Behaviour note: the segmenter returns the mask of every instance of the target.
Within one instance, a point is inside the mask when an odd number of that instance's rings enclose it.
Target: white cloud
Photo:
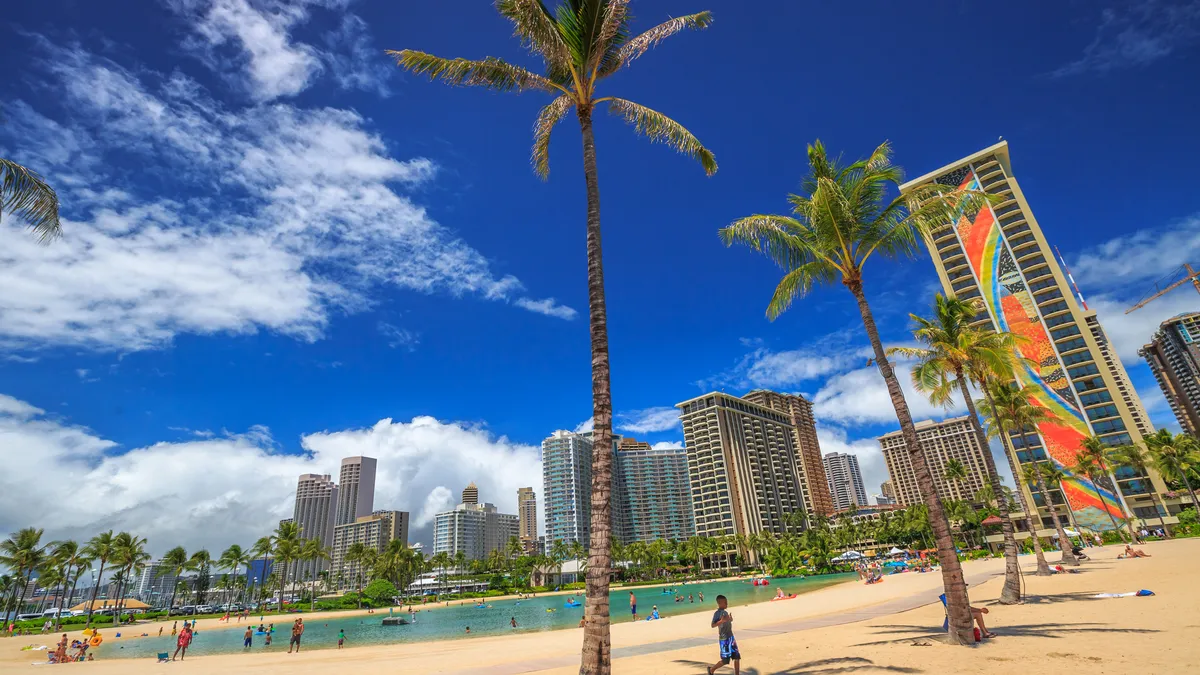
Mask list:
[[[632,433],[643,434],[667,431],[680,428],[681,423],[678,409],[671,406],[660,406],[619,414],[616,426],[619,430]]]
[[[899,427],[889,393],[882,376],[874,365],[840,374],[829,378],[813,397],[814,415],[818,420],[846,424],[863,424],[886,423]],[[915,391],[911,381],[911,367],[903,362],[892,362],[914,422],[930,418],[942,418],[965,411],[965,406],[957,396],[951,408],[947,409],[931,404],[925,396]]]
[[[399,190],[432,179],[436,167],[426,158],[399,160],[390,156],[382,138],[356,112],[329,108],[305,110],[287,104],[234,109],[217,102],[194,81],[179,74],[135,76],[125,68],[76,48],[59,48],[39,39],[43,60],[68,112],[53,121],[18,100],[13,106],[23,134],[59,140],[20,143],[14,157],[40,167],[58,187],[65,206],[64,237],[50,246],[40,246],[10,217],[0,227],[0,349],[35,349],[56,343],[110,350],[138,350],[162,345],[179,333],[247,333],[265,329],[311,341],[322,336],[332,310],[360,311],[371,306],[371,292],[383,283],[414,291],[506,301],[538,313],[569,319],[575,312],[552,301],[528,298],[515,276],[494,276],[485,257],[431,218]],[[148,179],[173,198],[140,196],[138,179]],[[110,160],[117,154],[133,157],[132,168],[116,172]]]
[[[413,522],[416,527],[424,527],[434,522],[436,514],[452,508],[454,504],[452,490],[444,486],[437,486],[427,495],[425,501]]]
[[[514,300],[513,304],[517,306],[530,311],[561,319],[570,320],[574,319],[578,312],[574,309],[557,303],[554,298],[549,298],[538,300],[522,297]]]
[[[1086,46],[1080,58],[1053,71],[1052,77],[1061,77],[1091,72],[1102,74],[1127,68],[1145,66],[1183,50],[1200,40],[1200,2],[1189,0],[1182,2],[1169,2],[1165,0],[1144,0],[1137,3],[1121,3],[1101,9],[1101,20],[1092,42]]]
[[[419,343],[419,334],[409,330],[400,328],[387,322],[380,322],[377,327],[379,331],[388,341],[388,346],[394,348],[403,347],[412,352]]]
[[[585,433],[593,431],[594,427],[594,417],[589,417],[574,427],[573,432],[576,433]]]
[[[541,471],[537,448],[494,436],[476,426],[418,416],[408,423],[385,419],[368,428],[304,435],[300,442],[308,454],[283,454],[265,427],[253,427],[245,433],[212,439],[153,444],[116,455],[117,445],[84,428],[45,418],[36,406],[0,394],[0,434],[5,440],[5,471],[0,474],[0,533],[31,525],[45,528],[47,539],[66,537],[81,539],[110,528],[129,530],[149,539],[149,549],[157,554],[177,544],[192,549],[206,547],[214,553],[235,542],[245,546],[272,529],[280,518],[291,516],[297,477],[302,473],[336,473],[341,457],[364,454],[380,460],[374,507],[410,511],[421,519],[411,540],[428,540],[426,510],[447,504],[446,496],[473,480],[479,485],[481,498],[496,503],[504,512],[515,513],[517,487],[540,484]]]
[[[839,331],[818,338],[809,347],[791,350],[775,351],[763,345],[762,339],[740,338],[741,345],[752,349],[742,357],[732,369],[696,383],[703,388],[728,386],[741,389],[760,388],[786,388],[817,380],[833,373],[840,372],[854,365],[863,363],[870,354],[869,348],[850,344],[850,340],[858,334],[847,331]]]
[[[656,450],[671,449],[681,449],[685,447],[683,441],[661,441],[653,444],[652,448]]]
[[[391,95],[386,83],[397,68],[372,41],[365,21],[353,14],[345,14],[338,30],[327,33],[325,37],[329,50],[323,54],[334,77],[342,89],[357,89],[376,93],[385,98]]]

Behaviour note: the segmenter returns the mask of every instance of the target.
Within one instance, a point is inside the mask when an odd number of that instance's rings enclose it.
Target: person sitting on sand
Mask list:
[[[1139,549],[1134,549],[1128,544],[1126,544],[1124,556],[1127,558],[1138,558],[1151,557],[1150,555]]]
[[[988,608],[983,608],[969,607],[973,618],[980,632],[981,638],[990,638],[995,637],[995,634],[988,631],[984,622],[983,615],[989,613]]]

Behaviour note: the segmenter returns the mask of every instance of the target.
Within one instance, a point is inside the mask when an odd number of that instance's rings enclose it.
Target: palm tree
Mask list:
[[[919,442],[903,392],[881,342],[864,289],[863,267],[871,257],[911,258],[919,249],[923,236],[952,219],[953,208],[980,208],[989,198],[978,190],[948,191],[945,186],[929,183],[888,201],[888,191],[899,186],[903,171],[892,163],[890,144],[883,143],[867,158],[844,166],[839,159],[828,159],[824,146],[818,141],[808,147],[810,172],[801,185],[803,194],[789,195],[794,216],[754,215],[738,220],[719,231],[726,246],[738,242],[763,253],[785,271],[766,310],[772,321],[816,286],[841,282],[855,298],[878,367],[885,382],[910,456],[923,500],[928,507],[943,574],[950,623],[949,640],[956,644],[973,644],[968,595],[946,517],[924,452]]]
[[[275,564],[282,568],[278,571],[280,582],[279,612],[283,611],[282,607],[287,584],[288,566],[300,559],[303,545],[301,538],[299,525],[294,522],[283,522],[278,525],[276,530],[272,536],[272,550],[275,556]]]
[[[168,576],[179,580],[183,572],[190,569],[190,558],[183,546],[178,546],[166,551],[160,561],[157,576]],[[172,589],[171,599],[168,608],[173,608],[175,604],[175,599],[179,584],[175,584]]]
[[[1144,439],[1153,465],[1166,480],[1183,482],[1190,496],[1194,508],[1200,513],[1200,503],[1188,476],[1200,466],[1200,445],[1194,437],[1182,433],[1174,434],[1165,429],[1161,429]]]
[[[968,474],[966,468],[960,460],[956,458],[950,458],[943,464],[943,478],[955,487],[954,492],[955,498],[961,500],[961,481],[965,480]]]
[[[1032,404],[1016,382],[991,382],[982,387],[987,397],[978,401],[978,407],[987,422],[989,437],[1000,438],[1015,481],[1020,476],[1011,442],[1011,433],[1017,431],[1021,433],[1024,446],[1029,449],[1030,430],[1035,430],[1039,424],[1053,419],[1053,414],[1046,408]],[[1035,505],[1030,505],[1023,489],[1017,489],[1017,494],[1026,521],[1037,563],[1036,576],[1049,576],[1051,572],[1036,532],[1042,525],[1040,514]],[[1070,550],[1070,542],[1060,538],[1060,549],[1063,563],[1077,565],[1078,561]],[[1057,528],[1059,521],[1053,502],[1048,502],[1046,506]]]
[[[317,562],[316,568],[318,569],[331,559],[330,553],[321,545],[321,541],[316,538],[311,538],[303,541],[300,554],[300,559],[306,562]],[[315,586],[312,585],[316,578],[311,576],[311,568],[310,570],[309,587],[310,593],[310,609],[315,609]]]
[[[569,557],[571,553],[571,547],[569,543],[557,538],[552,544],[550,549],[549,556],[553,561],[558,571],[558,584],[562,585],[562,570],[563,564]]]
[[[239,569],[244,566],[248,568],[251,559],[250,554],[243,550],[240,545],[235,544],[228,547],[221,555],[218,561],[218,566],[223,569],[228,569],[236,577]]]
[[[64,602],[68,602],[73,595],[76,583],[83,567],[89,563],[78,543],[72,540],[65,540],[54,543],[50,558],[62,579],[64,588],[69,582],[70,590],[65,595],[60,592],[55,625],[56,632],[61,624],[61,618]]]
[[[357,580],[358,596],[358,608],[361,609],[362,603],[363,573],[363,569],[366,562],[367,551],[370,550],[363,542],[355,542],[348,547],[344,557],[345,562],[353,566],[354,573]]]
[[[968,386],[968,379],[985,389],[996,377],[1010,377],[1017,362],[1016,341],[1010,333],[979,330],[970,326],[978,310],[973,303],[940,293],[935,295],[933,319],[910,314],[917,327],[913,336],[925,346],[916,348],[892,348],[889,352],[917,358],[918,362],[911,373],[914,385],[935,403],[950,407],[956,388],[965,402],[971,425],[984,455],[989,483],[993,496],[988,500],[1003,503],[1002,487],[994,459],[989,451],[986,437]],[[1003,513],[1001,523],[1005,561],[1005,582],[1000,599],[1001,604],[1015,604],[1021,600],[1021,585],[1018,553],[1013,525],[1007,513]],[[961,463],[957,461],[955,485],[960,487],[967,474]],[[946,480],[951,479],[948,462]]]
[[[211,555],[206,549],[202,549],[192,554],[189,563],[198,573],[196,587],[196,598],[198,603],[205,603],[210,577],[210,570],[213,560]]]
[[[1109,449],[1109,458],[1116,466],[1127,466],[1142,475],[1145,482],[1150,483],[1149,470],[1146,451],[1138,445],[1124,445]],[[1155,505],[1161,528],[1166,532],[1166,525],[1164,519],[1165,505],[1160,502],[1157,492],[1151,483],[1148,490],[1150,496]],[[1133,527],[1131,523],[1131,532]]]
[[[118,535],[119,549],[114,557],[115,561],[119,560],[119,566],[125,580],[120,587],[116,616],[119,617],[124,604],[125,596],[132,581],[146,566],[152,558],[146,550],[147,539],[123,532]]]
[[[1103,493],[1103,488],[1099,480],[1109,474],[1108,463],[1109,448],[1101,439],[1094,435],[1084,438],[1080,443],[1079,450],[1076,457],[1076,463],[1072,470],[1076,474],[1086,475],[1096,488],[1096,492],[1101,502],[1101,507],[1109,517],[1114,529],[1124,542],[1124,537],[1116,519],[1108,508]],[[1114,495],[1119,490],[1114,483]]]
[[[274,540],[272,536],[268,535],[260,538],[256,541],[250,552],[250,557],[255,560],[263,560],[262,571],[265,578],[261,580],[265,585],[266,579],[266,560],[273,554],[274,548]],[[253,590],[249,596],[254,597]]]
[[[544,178],[549,172],[549,147],[552,130],[573,107],[582,132],[587,204],[586,230],[594,421],[593,440],[600,447],[611,447],[612,414],[598,178],[592,116],[598,104],[607,103],[609,111],[622,117],[652,141],[662,142],[699,161],[709,176],[718,169],[713,155],[686,128],[661,113],[625,99],[595,95],[598,84],[666,38],[685,29],[705,29],[712,21],[707,11],[675,18],[631,38],[628,0],[567,0],[552,13],[540,0],[496,0],[497,10],[515,25],[515,33],[527,48],[544,62],[544,76],[490,56],[481,60],[447,59],[412,50],[390,51],[401,67],[453,85],[478,86],[497,91],[539,90],[557,97],[541,110],[536,123],[532,160],[536,172]],[[591,518],[591,558],[587,580],[585,616],[586,622],[580,674],[608,674],[610,651],[608,585],[611,565],[609,555],[611,532],[611,452],[594,453]]]
[[[43,242],[47,242],[61,235],[61,228],[59,220],[59,201],[53,188],[37,173],[13,161],[0,158],[0,214],[7,211],[16,215],[26,221],[31,229]]]
[[[101,563],[99,569],[89,602],[87,618],[85,628],[90,628],[96,596],[102,579],[106,564],[114,551],[114,532],[110,530],[96,535],[90,539],[84,550],[86,556],[93,561],[97,560]]]

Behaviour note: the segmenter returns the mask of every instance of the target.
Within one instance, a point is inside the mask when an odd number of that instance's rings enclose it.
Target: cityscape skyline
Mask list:
[[[54,247],[30,248],[19,228],[4,228],[15,280],[55,274],[46,295],[6,304],[5,311],[35,311],[45,322],[4,321],[6,401],[5,424],[25,448],[46,448],[55,463],[91,480],[118,474],[129,487],[123,500],[83,496],[46,522],[49,531],[66,537],[91,520],[148,533],[154,545],[214,546],[207,533],[231,519],[230,533],[242,540],[291,514],[285,501],[300,473],[337,474],[340,456],[374,455],[395,468],[378,501],[412,512],[415,532],[428,532],[422,509],[473,475],[491,472],[497,484],[481,486],[511,502],[515,488],[536,483],[538,443],[549,430],[582,422],[589,415],[585,346],[575,344],[586,296],[566,261],[568,228],[520,245],[494,236],[491,213],[524,213],[528,223],[558,222],[571,209],[566,190],[546,189],[527,171],[525,140],[488,127],[502,147],[485,157],[466,157],[485,126],[443,94],[392,75],[391,92],[417,96],[431,111],[416,118],[373,93],[337,91],[329,72],[304,85],[304,95],[273,98],[279,118],[268,118],[236,64],[214,78],[213,65],[177,53],[193,27],[158,4],[115,36],[122,49],[109,49],[104,20],[75,43],[55,38],[45,6],[22,7],[24,32],[11,32],[2,49],[31,56],[32,79],[6,82],[6,101],[24,113],[0,129],[4,144],[55,184],[107,186],[130,201],[104,205],[98,191],[64,194],[63,209],[74,230]],[[622,430],[652,444],[680,444],[679,428],[656,425],[652,410],[715,388],[741,393],[760,386],[805,393],[813,402],[823,449],[860,453],[864,478],[875,484],[885,467],[866,461],[889,421],[846,394],[877,402],[859,339],[840,337],[854,316],[822,290],[773,324],[760,316],[773,273],[719,247],[711,230],[747,208],[769,208],[799,178],[800,167],[763,158],[785,148],[746,137],[710,110],[698,109],[683,119],[721,154],[747,152],[752,158],[710,180],[686,175],[652,196],[639,192],[678,159],[657,147],[629,148],[632,171],[606,178],[606,233],[617,261],[607,278],[613,295],[614,401],[617,423],[653,431]],[[976,92],[968,95],[985,114],[933,124],[928,102],[907,108],[885,125],[866,126],[813,110],[797,123],[768,110],[756,124],[763,135],[788,133],[790,152],[818,136],[853,158],[891,137],[898,161],[912,176],[983,147],[1002,133],[1020,150],[1019,175],[1050,243],[1059,248],[1158,426],[1176,427],[1149,369],[1133,355],[1163,319],[1195,306],[1186,287],[1126,317],[1122,313],[1159,277],[1194,254],[1196,200],[1173,173],[1151,187],[1174,195],[1133,213],[1127,200],[1101,209],[1057,194],[1081,195],[1127,167],[1131,151],[1155,161],[1162,148],[1193,145],[1170,74],[1187,60],[1139,72],[1071,79],[1072,87],[1048,87],[1044,75],[1062,65],[1024,58],[1046,47],[993,41],[1020,66],[1014,86],[1042,115],[1035,126]],[[305,219],[332,244],[270,253],[244,246],[246,232],[272,232],[289,205],[270,198],[265,185],[297,185],[298,195],[362,187],[396,208],[345,221],[404,223],[430,236],[430,246],[381,246],[399,258],[364,258],[353,269],[378,271],[367,283],[341,264],[307,257],[312,250],[345,252],[339,221],[320,211]],[[879,327],[890,344],[907,339],[907,311],[921,312],[936,281],[928,261],[883,267],[868,294],[884,303]],[[283,158],[319,153],[323,165],[376,166],[387,177],[229,172],[222,149],[237,145],[277,170]],[[166,131],[125,110],[102,110],[86,95],[89,74],[114,84],[113,100],[146,100],[165,114],[158,123],[197,122],[169,128],[181,146],[155,142]],[[171,205],[163,222],[144,219],[165,191],[185,203],[213,198],[215,184],[246,192],[247,200],[219,200],[218,213]],[[243,257],[252,261],[252,297],[227,284],[195,293],[190,260],[211,260],[216,280],[238,281]],[[485,430],[485,447],[507,448],[481,469],[461,461],[467,443],[448,439],[462,428]],[[144,268],[168,273],[141,275],[117,263],[165,223],[172,223]],[[37,476],[15,468],[13,523],[26,516]],[[203,478],[162,469],[180,456],[222,456]],[[621,242],[653,220],[678,247],[628,246]],[[198,84],[208,107],[174,97],[163,84],[176,74]],[[1067,94],[1118,102],[1119,116],[1092,110],[1065,112]],[[447,279],[421,263],[453,252],[472,262]],[[25,136],[79,139],[70,158],[55,157],[50,147],[22,141]],[[182,519],[178,536],[135,507],[150,502]],[[738,281],[695,294],[712,268],[737,270]],[[241,516],[223,520],[209,498],[229,493]],[[643,328],[663,319],[688,340],[665,340]],[[685,46],[661,55],[664,69],[698,56]],[[910,74],[877,82],[885,91],[912,91]],[[80,283],[92,263],[118,284]],[[510,48],[507,38],[482,31],[481,49]],[[725,77],[705,79],[714,95],[736,95]],[[180,146],[207,160],[176,171]],[[1143,176],[1122,182],[1124,195],[1144,191]],[[100,134],[96,119],[123,129],[124,137]],[[430,137],[452,139],[457,149],[415,142]],[[11,331],[34,324],[47,332],[34,338]],[[347,139],[335,154],[321,131]],[[394,382],[421,383],[421,394],[395,388]],[[178,488],[168,495],[154,486],[166,477]],[[228,237],[199,236],[216,222]],[[631,87],[646,86],[650,76],[633,72]],[[311,30],[327,16],[298,18]],[[974,8],[951,20],[970,25]],[[721,322],[700,321],[719,306]],[[467,382],[477,395],[451,391]],[[1141,110],[1161,111],[1150,125]]]

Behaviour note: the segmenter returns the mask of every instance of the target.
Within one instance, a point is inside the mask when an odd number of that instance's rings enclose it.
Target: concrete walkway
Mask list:
[[[858,622],[908,611],[931,604],[929,590],[861,609],[784,622],[753,629],[739,629],[737,635],[740,642],[768,636]],[[448,671],[447,675],[485,674],[490,675],[514,675],[576,665],[581,657],[576,653],[572,653],[523,661],[471,668],[466,670]],[[614,648],[612,652],[613,661],[623,658],[668,652],[713,644],[715,639],[707,635]],[[966,576],[967,584],[977,585],[1004,573],[1000,571],[982,572]],[[933,602],[939,601],[934,594]]]

